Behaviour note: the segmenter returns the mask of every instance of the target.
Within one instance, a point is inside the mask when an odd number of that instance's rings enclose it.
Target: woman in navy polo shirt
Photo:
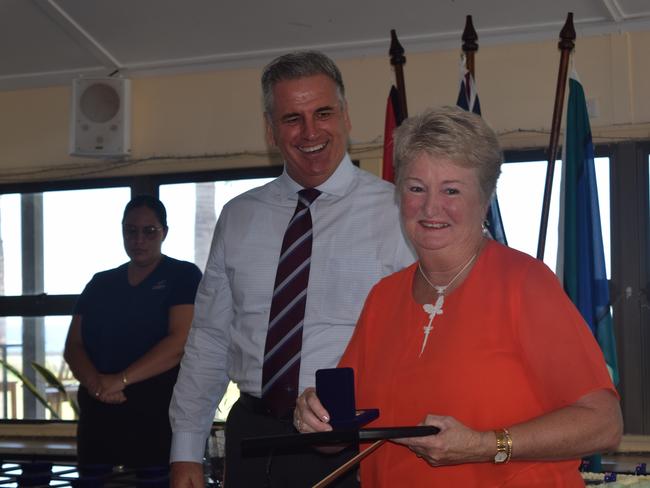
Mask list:
[[[78,396],[80,411],[77,436],[78,461],[80,465],[99,464],[122,465],[137,467],[168,466],[171,432],[168,417],[168,408],[187,336],[192,320],[195,294],[202,274],[194,264],[164,256],[160,250],[168,231],[165,207],[159,200],[148,195],[141,195],[131,200],[125,208],[122,223],[124,246],[130,261],[117,268],[97,273],[86,286],[78,301],[67,337],[64,356],[80,385]]]

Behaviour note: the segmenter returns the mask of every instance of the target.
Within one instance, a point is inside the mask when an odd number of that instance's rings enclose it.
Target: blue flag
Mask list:
[[[458,98],[456,103],[459,108],[481,115],[481,109],[475,83],[473,77],[466,67],[465,54],[461,58],[460,88]],[[502,244],[507,245],[507,241],[496,194],[491,199],[486,218],[486,225],[492,237]]]
[[[584,92],[575,72],[570,75],[563,171],[561,192],[558,261],[558,275],[562,281],[566,292],[578,309],[590,328],[603,352],[613,383],[617,384],[619,380],[615,340],[611,315],[608,283],[606,272],[594,161],[594,150]]]

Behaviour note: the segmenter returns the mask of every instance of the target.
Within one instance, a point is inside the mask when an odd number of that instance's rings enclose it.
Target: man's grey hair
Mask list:
[[[500,174],[503,157],[496,134],[480,116],[456,107],[441,107],[433,109],[429,109],[418,115],[405,120],[394,132],[394,160],[397,190],[401,192],[405,173],[409,165],[423,153],[434,157],[447,159],[461,166],[477,170],[482,200],[486,203],[494,192],[497,180]]]
[[[318,75],[325,75],[334,81],[341,106],[345,108],[345,91],[341,74],[335,63],[326,55],[317,51],[299,51],[283,55],[273,60],[264,68],[261,79],[265,115],[269,118],[274,108],[273,87],[280,81],[289,80]]]

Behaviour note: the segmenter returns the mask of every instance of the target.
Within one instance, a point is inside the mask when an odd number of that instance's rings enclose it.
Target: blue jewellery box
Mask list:
[[[316,385],[316,393],[320,401],[330,415],[330,424],[334,429],[357,430],[371,421],[379,417],[379,409],[375,408],[365,409],[357,409],[355,401],[354,372],[352,368],[331,368],[317,370],[315,375]]]

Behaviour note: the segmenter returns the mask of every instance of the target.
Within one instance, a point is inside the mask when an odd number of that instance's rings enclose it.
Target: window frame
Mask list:
[[[612,166],[612,189],[611,193],[612,211],[612,279],[610,285],[614,314],[614,324],[617,341],[620,381],[618,388],[620,394],[626,433],[650,435],[650,336],[650,308],[650,209],[649,186],[650,142],[625,141],[612,146],[612,154],[617,163]]]

